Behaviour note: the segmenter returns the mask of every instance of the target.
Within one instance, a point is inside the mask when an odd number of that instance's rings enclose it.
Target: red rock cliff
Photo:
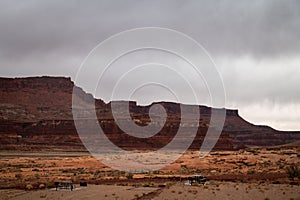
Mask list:
[[[80,88],[75,86],[70,78],[58,77],[32,77],[28,78],[0,78],[0,139],[1,149],[62,148],[83,148],[82,144],[77,134],[73,119],[72,110],[72,97],[73,87],[77,92],[78,97],[83,103],[95,101],[96,109],[99,123],[107,136],[111,141],[120,147],[126,149],[157,149],[162,147],[172,140],[180,125],[180,104],[167,102],[161,102],[157,103],[164,106],[167,112],[167,119],[165,124],[161,131],[150,139],[138,139],[123,132],[117,125],[111,113],[111,103],[106,104],[101,100],[94,100],[91,94],[87,94]],[[263,126],[256,126],[247,122],[239,116],[237,110],[226,110],[226,119],[223,131],[214,149],[217,150],[229,150],[246,145],[257,145],[264,146],[284,144],[300,139],[300,132],[287,132],[277,131],[269,127]],[[201,119],[200,119],[197,135],[190,148],[195,149],[199,149],[206,134],[210,121],[211,107],[200,106]],[[135,102],[130,102],[130,111],[132,119],[139,125],[144,126],[148,124],[150,119],[148,114],[150,106],[137,106]],[[182,130],[189,134],[189,128],[188,125]],[[199,109],[199,106],[190,106],[190,109]]]

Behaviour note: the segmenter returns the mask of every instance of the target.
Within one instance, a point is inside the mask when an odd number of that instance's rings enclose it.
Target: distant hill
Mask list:
[[[155,102],[165,107],[167,114],[166,122],[161,131],[149,139],[136,138],[123,132],[117,125],[111,113],[111,103],[106,103],[98,99],[94,99],[92,95],[86,93],[80,88],[74,85],[70,78],[58,77],[29,77],[27,78],[0,78],[0,149],[4,150],[13,149],[23,150],[38,149],[84,149],[75,127],[72,112],[72,97],[73,87],[76,91],[76,98],[83,104],[95,102],[98,120],[107,137],[115,144],[124,149],[129,149],[154,150],[162,147],[172,140],[172,139],[181,125],[183,130],[188,134],[190,129],[189,124],[180,125],[180,108],[181,104],[169,102]],[[296,131],[278,131],[266,126],[257,126],[250,123],[240,117],[237,110],[227,110],[225,124],[221,136],[213,150],[232,150],[248,146],[275,146],[300,141],[300,132]],[[200,109],[200,116],[198,132],[194,141],[189,149],[199,149],[210,125],[211,108],[204,106],[189,105],[189,109]],[[131,117],[139,125],[144,126],[148,124],[150,120],[148,113],[150,106],[139,106],[134,102],[129,102]]]

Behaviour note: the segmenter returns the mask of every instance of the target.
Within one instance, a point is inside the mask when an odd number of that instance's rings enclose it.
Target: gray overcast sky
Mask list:
[[[187,34],[204,46],[214,60],[222,76],[226,92],[226,107],[239,109],[242,116],[253,123],[270,125],[275,128],[283,130],[300,130],[300,39],[300,1],[295,0],[277,1],[197,1],[181,1],[177,0],[167,1],[130,0],[124,1],[38,1],[14,1],[0,1],[0,76],[5,77],[12,77],[41,75],[70,76],[74,79],[81,62],[96,45],[112,35],[122,31],[134,28],[152,26],[170,28]],[[165,100],[161,98],[157,92],[157,100]],[[96,96],[101,98],[101,94]]]

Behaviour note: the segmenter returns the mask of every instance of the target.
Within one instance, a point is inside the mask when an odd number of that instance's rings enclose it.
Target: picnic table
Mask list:
[[[207,180],[205,176],[199,175],[195,175],[191,177],[188,177],[188,180],[191,186],[193,183],[204,184],[205,184]]]
[[[56,192],[58,189],[62,189],[69,190],[70,188],[71,192],[74,188],[75,190],[75,187],[73,183],[74,182],[69,182],[66,181],[62,182],[55,182]]]

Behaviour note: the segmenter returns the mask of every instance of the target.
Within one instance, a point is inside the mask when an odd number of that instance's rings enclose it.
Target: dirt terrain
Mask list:
[[[184,199],[188,200],[195,199],[208,199],[221,200],[225,199],[230,200],[235,200],[239,199],[248,200],[254,200],[252,199],[261,200],[267,199],[274,200],[281,200],[285,199],[290,200],[300,200],[300,186],[298,186],[283,184],[276,185],[272,184],[243,183],[221,182],[211,182],[210,184],[203,186],[193,187],[195,186],[184,186],[181,184],[177,184],[169,188],[164,190],[157,196],[152,200],[162,200],[160,199],[169,200],[179,200]]]
[[[177,183],[166,188],[162,189],[154,187],[137,187],[127,186],[105,185],[88,185],[88,187],[80,187],[72,191],[62,190],[64,191],[46,190],[31,191],[9,190],[4,190],[0,191],[1,196],[0,199],[22,200],[43,199],[49,200],[54,199],[61,200],[65,199],[67,200],[76,199],[80,200],[91,199],[123,200],[134,199],[147,199],[160,200],[162,199],[167,200],[184,199],[188,200],[195,199],[217,199],[224,200],[222,199],[234,200],[239,199],[250,200],[254,199],[261,200],[267,199],[276,200],[289,199],[300,200],[300,186],[294,185],[282,184],[276,185],[272,184],[242,183],[222,182],[212,181],[205,185],[193,186],[187,186],[181,183]]]
[[[59,200],[69,200],[76,199],[80,200],[93,199],[105,199],[109,200],[122,199],[135,199],[142,196],[150,193],[157,190],[157,188],[143,187],[122,186],[108,185],[88,185],[88,187],[79,187],[72,191],[62,190],[58,191],[52,190],[42,190],[29,192],[23,191],[17,191],[14,193],[11,191],[6,190],[1,192],[4,196],[5,194],[7,199],[16,200],[22,200],[43,199],[50,200],[54,199]]]
[[[134,172],[116,171],[102,164],[86,152],[27,152],[5,151],[0,152],[0,182],[2,199],[38,199],[42,196],[46,195],[45,199],[61,198],[70,199],[77,193],[84,198],[88,194],[96,192],[99,195],[106,195],[107,199],[121,199],[125,196],[127,197],[122,199],[134,199],[143,196],[147,197],[147,191],[151,192],[152,198],[161,199],[187,199],[200,198],[204,195],[211,199],[220,199],[225,197],[228,199],[235,199],[240,195],[245,199],[250,199],[253,195],[260,199],[267,197],[270,199],[280,199],[286,195],[289,195],[287,199],[298,199],[300,192],[300,186],[299,178],[295,177],[291,179],[286,172],[286,168],[293,165],[300,166],[300,147],[288,146],[283,147],[261,148],[252,148],[236,151],[228,151],[212,152],[207,156],[200,159],[198,153],[193,151],[188,152],[175,162],[159,171],[149,172]],[[46,190],[46,188],[53,188],[56,181],[71,181],[78,185],[82,181],[88,182],[89,186],[88,189],[84,188],[74,192],[61,191],[59,192]],[[194,174],[201,174],[208,177],[209,184],[202,186],[183,186],[187,179],[186,178]],[[102,190],[110,192],[99,192],[106,186],[114,187],[116,189]],[[136,188],[133,190],[128,191],[128,188]],[[181,183],[180,180],[180,170],[181,172]]]

